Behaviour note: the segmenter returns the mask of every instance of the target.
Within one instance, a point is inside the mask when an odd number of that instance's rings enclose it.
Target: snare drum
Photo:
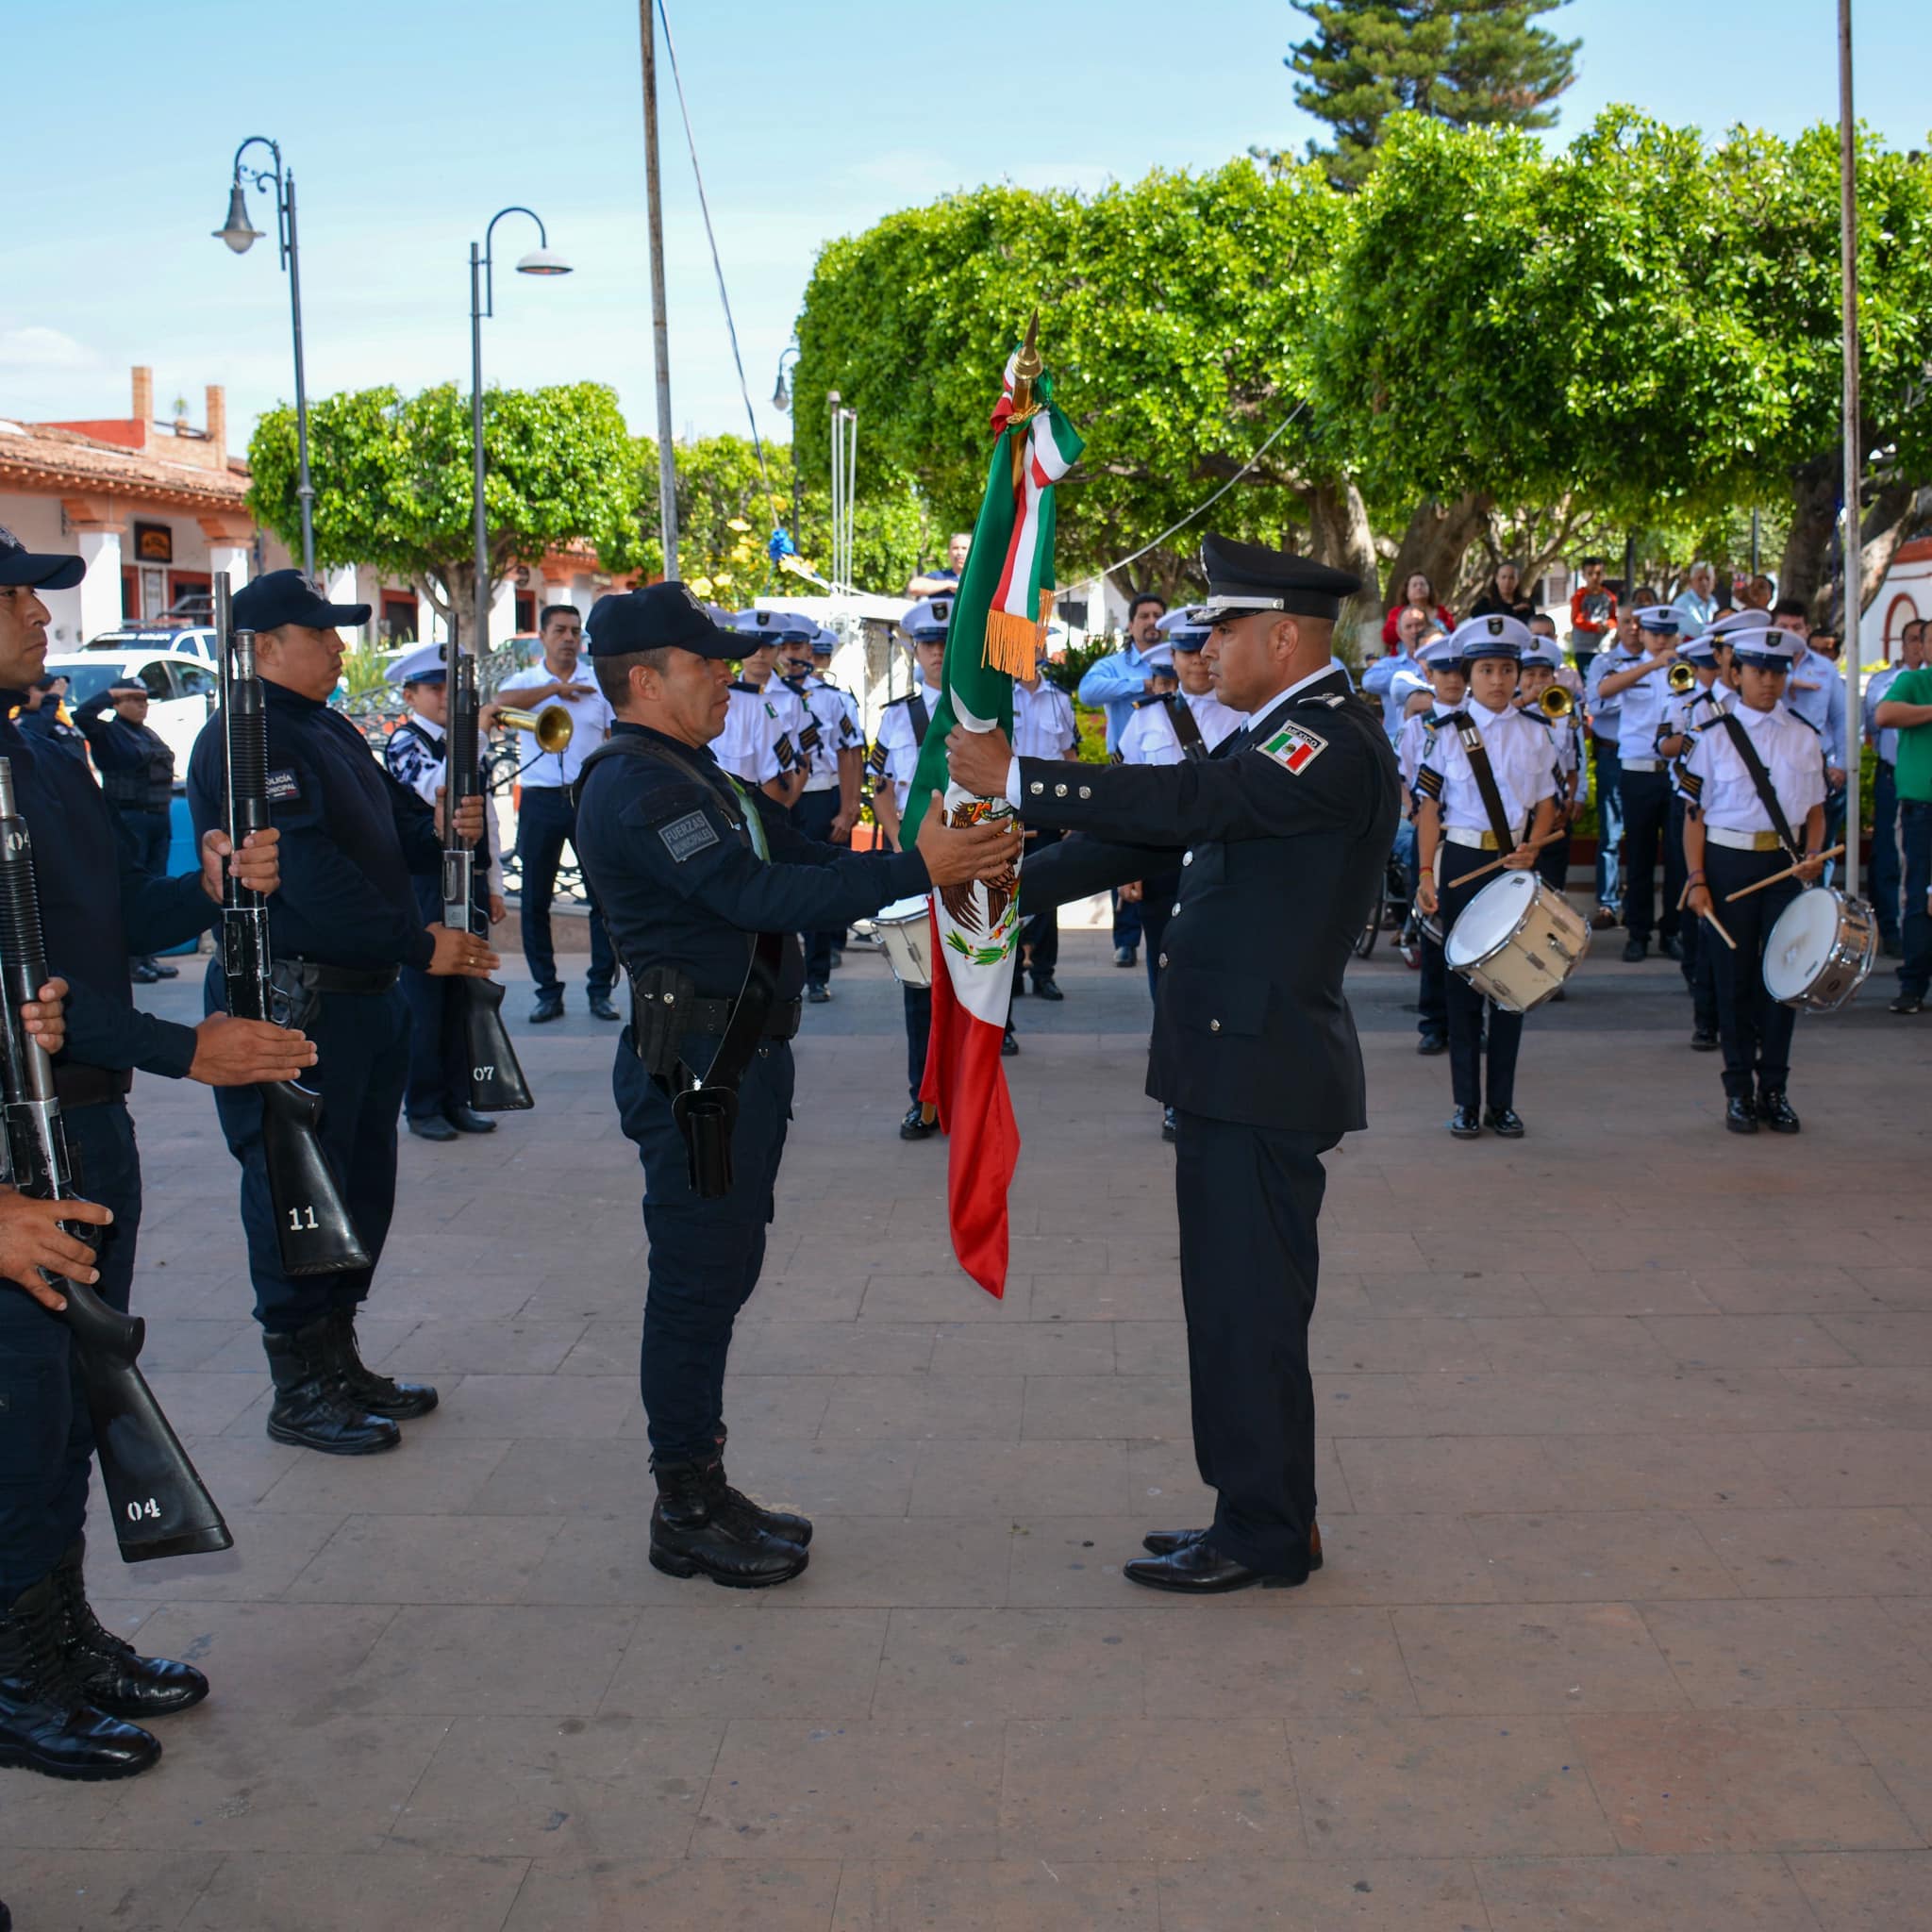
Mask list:
[[[1786,908],[1773,925],[1765,945],[1762,974],[1767,991],[1781,1004],[1819,1011],[1834,1011],[1848,1002],[1872,971],[1877,955],[1878,938],[1872,906],[1833,888],[1818,885],[1802,891]]]
[[[924,990],[931,986],[931,933],[929,894],[897,901],[881,909],[870,923],[893,974],[902,986]]]
[[[1556,992],[1590,948],[1590,924],[1572,908],[1565,897],[1529,870],[1509,870],[1484,886],[1456,920],[1445,945],[1445,962],[1479,992],[1508,1012],[1526,1013]]]

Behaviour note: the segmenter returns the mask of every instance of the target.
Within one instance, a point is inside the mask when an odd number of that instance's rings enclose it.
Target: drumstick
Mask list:
[[[1729,949],[1735,952],[1738,946],[1713,910],[1706,910],[1702,916],[1711,924]]]
[[[1461,887],[1505,865],[1507,858],[1514,855],[1504,855],[1458,877],[1454,883],[1457,887]],[[1528,841],[1528,849],[1534,851],[1555,842],[1565,835],[1560,829]]]
[[[1842,854],[1846,846],[1841,842],[1809,858],[1798,861],[1785,869],[1727,894],[1725,903],[1729,903],[1767,888],[1771,885],[1790,877],[1807,865],[1831,859]]]

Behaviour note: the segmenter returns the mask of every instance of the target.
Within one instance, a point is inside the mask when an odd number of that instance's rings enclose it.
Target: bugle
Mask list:
[[[574,729],[574,722],[570,713],[560,706],[550,705],[536,712],[500,706],[497,712],[498,723],[506,727],[531,732],[541,754],[559,754],[571,744]]]
[[[1574,712],[1574,700],[1570,691],[1561,685],[1552,684],[1541,694],[1538,703],[1543,716],[1553,722],[1568,718]]]
[[[62,1279],[52,1280],[67,1306],[50,1316],[67,1327],[92,1428],[121,1554],[127,1562],[228,1549],[233,1541],[218,1508],[138,1367],[145,1323],[110,1307],[92,1286]],[[10,761],[0,757],[0,1094],[4,1094],[6,1154],[12,1185],[28,1197],[51,1201],[77,1198],[51,1060],[19,1018],[21,1004],[37,998],[47,974],[28,829],[17,811]],[[94,1229],[70,1224],[66,1232],[92,1241]]]
[[[1697,682],[1697,675],[1693,667],[1688,662],[1680,660],[1672,664],[1667,671],[1666,680],[1668,689],[1674,694],[1682,695],[1692,690]]]

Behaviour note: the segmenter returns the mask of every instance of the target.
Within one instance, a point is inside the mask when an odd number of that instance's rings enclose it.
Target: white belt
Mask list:
[[[1628,773],[1654,774],[1663,768],[1663,762],[1656,759],[1639,759],[1625,758],[1621,760],[1622,771]]]
[[[1444,829],[1442,836],[1446,843],[1480,850],[1500,850],[1493,832],[1468,828],[1452,826]],[[1520,831],[1516,836],[1517,843],[1521,842]]]
[[[1745,831],[1706,824],[1705,833],[1707,841],[1732,850],[1757,852],[1775,852],[1783,849],[1775,831]]]

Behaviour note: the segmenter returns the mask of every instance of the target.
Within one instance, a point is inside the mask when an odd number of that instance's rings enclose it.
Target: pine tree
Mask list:
[[[1501,124],[1537,130],[1556,124],[1550,104],[1573,83],[1577,42],[1565,42],[1534,22],[1569,0],[1307,0],[1295,8],[1310,18],[1316,33],[1292,48],[1285,63],[1303,78],[1294,89],[1297,105],[1332,126],[1333,143],[1309,142],[1307,157],[1324,165],[1337,187],[1356,188],[1367,175],[1387,116],[1405,109],[1427,114],[1459,127]]]

